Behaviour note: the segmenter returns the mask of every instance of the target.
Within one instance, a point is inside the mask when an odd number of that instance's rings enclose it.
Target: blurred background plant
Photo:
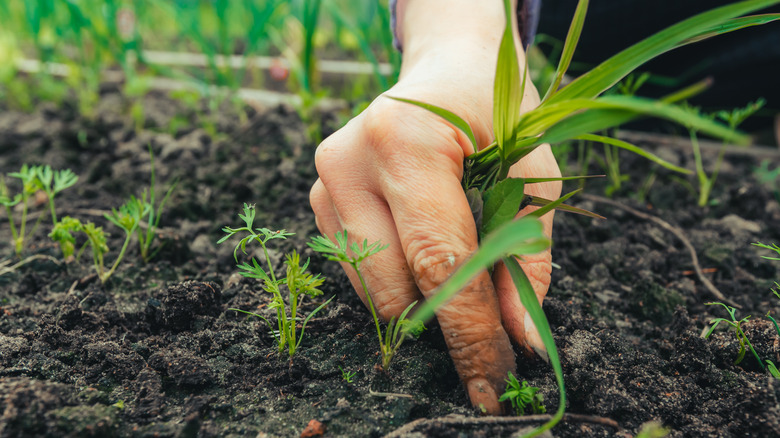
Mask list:
[[[12,108],[31,112],[36,102],[45,101],[62,104],[65,99],[74,99],[80,115],[93,118],[103,82],[116,83],[126,99],[126,108],[137,129],[142,128],[144,119],[142,97],[161,84],[175,80],[177,89],[187,89],[206,101],[211,112],[228,102],[240,110],[243,106],[239,98],[242,88],[263,88],[270,91],[293,93],[291,101],[305,121],[314,123],[314,109],[325,94],[361,106],[396,82],[401,56],[392,48],[387,1],[352,2],[344,0],[10,0],[0,2],[0,99]],[[323,82],[326,75],[336,76]]]
[[[393,48],[388,0],[355,1],[351,0],[7,0],[0,2],[0,106],[30,112],[38,102],[71,103],[82,117],[92,119],[102,91],[117,90],[123,94],[123,108],[136,131],[144,128],[146,117],[143,100],[151,91],[163,89],[190,109],[191,118],[214,136],[217,124],[207,118],[228,104],[247,123],[246,101],[256,99],[272,104],[285,102],[293,106],[307,126],[308,137],[315,143],[322,138],[322,108],[339,108],[342,122],[361,112],[375,97],[396,83],[400,68],[400,53]],[[555,17],[571,18],[568,13],[554,14],[556,0],[546,2],[539,33],[529,51],[529,72],[538,89],[547,90],[555,77],[555,65],[548,60],[560,57],[564,35],[548,22]],[[662,95],[704,77],[708,72],[699,68],[680,75],[641,71],[615,86],[614,94],[631,95],[658,92]],[[593,142],[581,142],[556,153],[563,165],[579,149],[578,166],[586,168],[593,159],[608,177],[608,194],[618,191],[628,176],[620,173],[618,149],[613,145],[603,145],[604,155],[592,151]],[[570,70],[580,72],[592,68],[594,60],[573,58]],[[776,102],[771,99],[757,114],[758,118],[774,115]],[[167,129],[172,133],[187,122],[177,113]],[[586,29],[586,37],[595,38],[602,33]],[[726,107],[706,109],[708,113]],[[587,20],[599,21],[597,14]]]

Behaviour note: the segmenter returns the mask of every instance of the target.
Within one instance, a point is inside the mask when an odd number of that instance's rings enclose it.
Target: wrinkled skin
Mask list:
[[[319,178],[311,190],[310,198],[320,232],[332,237],[338,231],[348,229],[351,241],[380,240],[390,247],[364,261],[362,267],[367,285],[379,314],[386,321],[399,314],[412,302],[427,297],[477,248],[477,230],[460,182],[464,157],[475,151],[466,136],[443,119],[420,108],[379,96],[366,110],[318,146],[315,159]],[[438,23],[419,19],[440,0],[411,0],[404,5],[404,56],[401,77],[386,95],[410,98],[444,107],[464,118],[472,127],[480,149],[492,141],[492,88],[499,42],[503,25],[479,29],[476,37],[467,28],[451,34],[448,26],[436,27]],[[510,340],[532,352],[545,350],[521,303],[505,267],[497,266],[492,277],[484,271],[462,292],[436,313],[457,370],[473,403],[493,415],[502,411],[496,395],[502,393],[507,372],[515,370],[515,358]],[[511,169],[510,176],[548,177],[561,175],[548,145],[534,151]],[[541,303],[550,283],[550,250],[520,261]],[[529,185],[526,192],[550,199],[558,198],[561,188],[558,182]],[[468,2],[448,0],[448,24],[466,17],[472,21],[476,12],[466,7],[463,18],[457,13]],[[528,80],[521,112],[538,105],[539,95]],[[476,23],[493,23],[504,16],[496,1]],[[346,264],[342,266],[365,304],[365,294],[354,271]],[[553,213],[542,218],[547,236],[551,234]],[[518,51],[520,65],[524,65],[524,53]],[[526,214],[534,208],[528,207],[519,213]]]

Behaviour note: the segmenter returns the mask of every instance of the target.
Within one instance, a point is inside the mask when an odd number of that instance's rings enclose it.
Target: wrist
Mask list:
[[[402,74],[432,56],[442,60],[448,58],[460,58],[469,62],[473,67],[490,60],[493,67],[505,24],[505,14],[502,0],[485,0],[477,4],[471,0],[398,0],[396,6],[397,21],[395,29],[399,44],[403,47]],[[522,47],[517,29],[516,0],[512,1],[510,18],[517,48]],[[522,50],[518,50],[518,59],[524,64],[524,55]]]

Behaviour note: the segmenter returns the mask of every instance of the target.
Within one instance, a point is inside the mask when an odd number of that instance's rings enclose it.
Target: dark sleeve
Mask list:
[[[526,48],[532,43],[536,33],[539,20],[539,16],[541,0],[518,0],[517,14],[519,31],[524,48]],[[401,51],[400,41],[398,40],[396,30],[396,6],[397,0],[390,0],[389,7],[391,15],[390,25],[393,33],[393,42],[394,46],[397,50]],[[479,6],[475,1],[475,7]]]

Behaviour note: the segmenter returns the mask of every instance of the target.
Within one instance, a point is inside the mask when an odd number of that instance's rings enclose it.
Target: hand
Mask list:
[[[460,183],[464,156],[475,152],[464,134],[442,119],[425,110],[380,96],[361,114],[318,146],[315,163],[320,177],[311,190],[311,201],[320,231],[332,237],[337,231],[348,229],[351,241],[380,240],[389,248],[363,261],[365,281],[380,316],[385,320],[398,315],[412,302],[430,295],[477,247],[477,230]],[[450,25],[461,18],[451,15],[467,5],[462,18],[493,26],[452,33],[449,26],[440,27],[419,17],[433,17],[424,8],[437,6],[435,1],[409,2],[405,5],[403,66],[400,79],[387,95],[410,98],[444,107],[464,118],[471,125],[480,148],[492,142],[492,86],[499,42],[504,20],[500,2],[492,2],[490,7],[473,8],[465,2],[446,0]],[[474,279],[470,285],[436,314],[457,369],[473,403],[494,415],[502,410],[496,396],[502,391],[507,372],[515,370],[515,359],[509,337],[519,344],[538,350],[544,349],[503,266],[497,266],[492,279],[486,272]],[[535,151],[511,169],[510,176],[538,177],[559,175],[558,167],[547,145]],[[522,264],[542,302],[550,282],[550,251],[525,259]],[[553,200],[560,194],[560,182],[529,185],[527,192]],[[538,94],[528,80],[522,110],[526,111],[539,103]],[[353,270],[343,265],[353,285],[365,304],[365,295]],[[543,218],[547,236],[551,232],[552,212]],[[417,30],[434,31],[431,35]]]

